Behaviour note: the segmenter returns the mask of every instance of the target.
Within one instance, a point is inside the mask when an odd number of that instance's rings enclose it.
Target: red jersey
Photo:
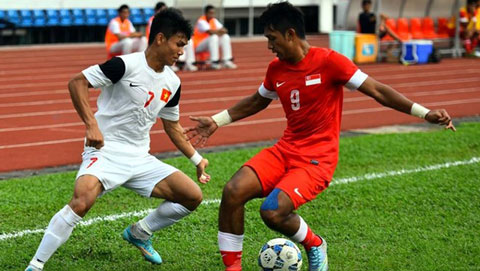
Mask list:
[[[356,90],[366,79],[367,75],[360,71],[357,66],[344,56],[330,49],[311,47],[305,57],[298,63],[293,65],[275,58],[269,65],[264,82],[258,92],[264,97],[272,99],[279,98],[287,118],[287,127],[282,137],[276,145],[284,152],[290,155],[301,156],[303,162],[315,164],[322,168],[326,179],[331,181],[338,159],[339,139],[343,98],[343,86]]]

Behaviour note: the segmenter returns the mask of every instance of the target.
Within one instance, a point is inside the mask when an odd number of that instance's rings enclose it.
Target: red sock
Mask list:
[[[228,271],[241,271],[242,269],[241,265],[242,255],[242,251],[220,251],[222,258],[224,264],[226,268],[225,270]]]
[[[315,246],[319,246],[322,244],[322,240],[318,235],[314,234],[310,228],[308,226],[307,234],[305,238],[301,243],[305,248],[307,252],[308,251],[313,247]]]

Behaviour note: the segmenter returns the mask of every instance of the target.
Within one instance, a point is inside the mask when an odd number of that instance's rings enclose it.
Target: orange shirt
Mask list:
[[[121,17],[117,17],[113,19],[112,19],[109,24],[105,35],[105,42],[107,51],[110,51],[110,47],[114,44],[119,41],[118,37],[115,35],[120,33],[128,36],[129,35],[133,32],[135,31],[133,25],[129,19],[127,19],[122,22],[120,18]],[[112,27],[113,29],[115,24],[119,24],[118,25],[120,29],[119,33],[116,33],[112,32]]]
[[[149,39],[149,37],[152,24],[154,17],[155,16],[151,16],[149,20],[148,21],[146,28],[146,37],[148,41]]]
[[[194,29],[194,34],[192,40],[193,38],[194,45],[195,47],[199,45],[203,40],[209,36],[209,33],[205,32],[201,32],[198,28],[198,24],[200,21],[204,21],[208,23],[210,27],[210,30],[217,30],[216,19],[213,18],[209,21],[207,21],[205,14],[198,19]]]

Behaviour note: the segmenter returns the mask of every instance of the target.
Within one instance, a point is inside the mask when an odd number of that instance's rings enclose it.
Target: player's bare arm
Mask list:
[[[245,98],[240,101],[232,107],[211,117],[190,117],[190,119],[197,122],[197,126],[185,129],[184,133],[187,135],[187,139],[190,140],[197,137],[197,139],[193,145],[203,147],[206,143],[208,139],[219,127],[255,114],[264,109],[269,105],[272,100],[261,96],[258,92],[257,92],[252,95]]]
[[[86,146],[94,147],[98,149],[104,146],[104,141],[103,136],[99,128],[93,112],[91,108],[89,103],[89,99],[88,88],[92,87],[88,81],[82,73],[79,73],[69,81],[68,86],[72,102],[78,114],[86,126]]]
[[[456,130],[449,115],[446,110],[443,109],[427,110],[421,106],[413,102],[389,86],[381,83],[370,77],[368,77],[362,85],[357,89],[361,92],[373,98],[378,102],[383,105],[404,113],[416,115],[414,111],[418,108],[426,114],[419,116],[425,118],[428,122],[447,126],[446,129]]]
[[[198,154],[194,148],[191,144],[186,138],[183,132],[183,128],[178,121],[173,121],[162,119],[163,126],[166,133],[169,137],[172,142],[186,157],[191,159],[193,163],[194,162],[191,158],[196,159],[194,157]],[[200,157],[199,161],[196,166],[197,170],[197,177],[198,181],[202,183],[206,183],[210,180],[210,176],[204,171],[208,165],[208,160]]]
[[[119,39],[117,40],[122,40],[128,37],[127,35],[121,33],[118,33],[114,35]]]
[[[134,32],[130,34],[129,37],[132,38],[139,38],[143,36],[143,33],[139,32]]]

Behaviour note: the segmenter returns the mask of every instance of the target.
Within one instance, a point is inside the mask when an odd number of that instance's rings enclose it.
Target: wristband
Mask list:
[[[203,158],[196,150],[192,157],[190,157],[190,161],[196,166],[202,161]]]
[[[228,124],[232,122],[232,119],[228,112],[228,110],[225,110],[212,116],[212,118],[216,123],[218,127],[220,127]]]
[[[411,115],[416,116],[420,118],[425,119],[425,117],[430,110],[426,108],[419,104],[415,103],[414,102],[411,108]]]

